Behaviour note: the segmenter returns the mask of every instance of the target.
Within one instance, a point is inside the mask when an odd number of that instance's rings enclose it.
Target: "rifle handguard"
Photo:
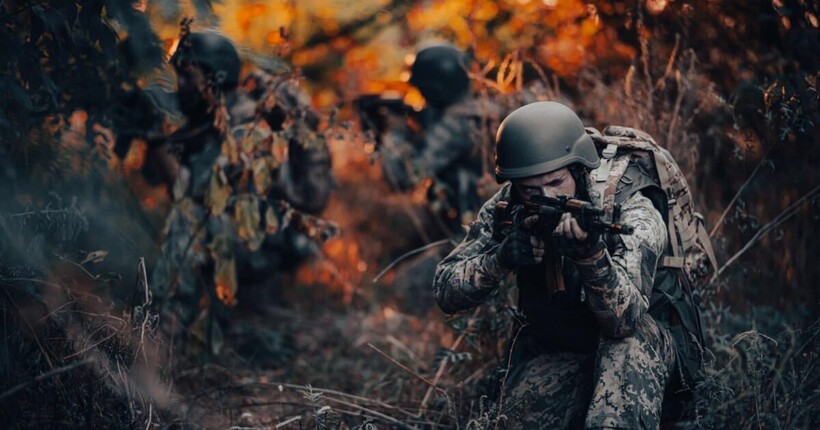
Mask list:
[[[524,209],[527,216],[536,215],[544,219],[558,218],[567,212],[571,213],[579,222],[584,230],[621,235],[630,235],[634,233],[634,227],[620,223],[620,206],[616,207],[613,213],[612,220],[606,220],[606,214],[604,210],[593,205],[592,203],[563,196],[556,197],[534,196],[524,202]]]

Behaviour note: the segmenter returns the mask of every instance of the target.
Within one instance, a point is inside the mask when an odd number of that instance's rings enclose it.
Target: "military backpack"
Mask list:
[[[700,299],[699,288],[703,286],[717,267],[715,256],[702,216],[695,210],[693,198],[684,176],[671,154],[646,133],[632,128],[610,125],[601,132],[591,128],[586,128],[601,154],[601,165],[592,172],[593,188],[601,195],[605,212],[612,217],[626,198],[639,191],[650,199],[663,217],[668,229],[668,245],[658,264],[648,312],[659,322],[667,326],[674,340],[678,371],[678,389],[690,393],[703,376],[704,335],[699,307]]]

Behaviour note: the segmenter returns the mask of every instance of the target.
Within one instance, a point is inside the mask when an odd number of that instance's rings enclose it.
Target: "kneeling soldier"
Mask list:
[[[577,115],[567,107],[553,102],[535,102],[512,112],[502,123],[497,134],[496,174],[499,181],[510,181],[484,205],[460,245],[438,265],[434,285],[437,301],[444,312],[453,313],[480,305],[510,273],[516,276],[519,293],[519,307],[528,319],[515,341],[505,385],[505,410],[510,428],[617,428],[621,429],[658,428],[665,389],[676,361],[670,331],[647,313],[656,270],[667,245],[667,228],[663,217],[646,195],[633,187],[619,187],[619,219],[631,234],[619,234],[592,226],[570,212],[552,217],[525,212],[523,203],[565,196],[603,206],[601,194],[594,186],[589,173],[601,164],[595,145]]]

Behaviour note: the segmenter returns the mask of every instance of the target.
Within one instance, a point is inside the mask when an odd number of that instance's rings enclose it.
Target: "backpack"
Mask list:
[[[603,210],[610,216],[619,211],[620,204],[633,194],[640,191],[651,200],[663,217],[668,229],[668,246],[658,265],[648,312],[659,322],[666,326],[673,337],[679,373],[677,379],[678,392],[692,393],[694,388],[703,377],[704,363],[704,336],[699,306],[700,296],[698,289],[703,287],[718,266],[702,215],[695,210],[691,192],[684,176],[670,153],[659,145],[647,133],[627,127],[609,126],[601,133],[594,129],[586,128],[601,153],[601,164],[591,175],[593,186],[603,198]]]

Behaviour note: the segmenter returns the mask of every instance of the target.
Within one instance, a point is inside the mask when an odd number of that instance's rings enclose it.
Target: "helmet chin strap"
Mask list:
[[[574,198],[585,201],[590,201],[590,197],[587,188],[588,175],[584,166],[577,164],[572,164],[569,169],[575,183],[575,189]]]

